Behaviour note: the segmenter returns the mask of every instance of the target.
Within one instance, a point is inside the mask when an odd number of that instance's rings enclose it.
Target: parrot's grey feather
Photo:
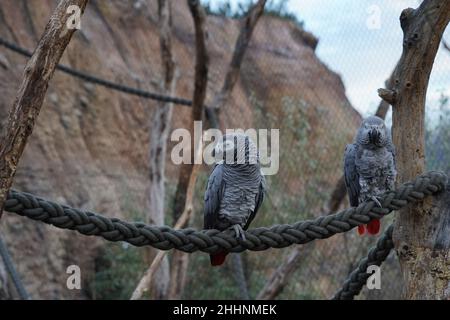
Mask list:
[[[234,167],[223,164],[223,180],[227,186],[222,199],[219,212],[220,228],[225,228],[225,225],[230,224],[238,224],[244,227],[251,214],[254,212],[257,204],[256,200],[259,192],[262,176],[260,172],[259,166],[248,166]]]
[[[205,229],[214,229],[223,230],[230,228],[237,230],[247,229],[249,225],[262,203],[264,196],[264,177],[261,173],[257,148],[248,136],[240,134],[224,135],[223,141],[221,145],[216,146],[217,152],[223,156],[220,162],[214,169],[209,178],[204,200],[205,201],[204,216],[204,225]],[[234,155],[231,160],[226,157],[228,153]],[[252,160],[256,160],[255,164]],[[240,159],[245,161],[240,162]]]
[[[364,120],[357,132],[354,143],[347,146],[345,153],[344,164],[344,174],[351,205],[356,207],[359,203],[376,198],[387,191],[392,190],[395,186],[396,171],[395,160],[395,150],[390,132],[386,127],[382,119],[375,116],[371,116]]]
[[[357,171],[355,162],[356,154],[356,147],[353,143],[346,146],[344,158],[344,174],[345,182],[347,189],[349,197],[350,205],[356,207],[354,206],[358,206],[360,189],[359,180],[359,176]]]
[[[396,168],[396,152],[394,144],[391,141],[386,147],[387,149],[392,155],[394,167]]]
[[[209,177],[206,191],[204,197],[204,225],[205,229],[211,229],[215,227],[215,222],[218,218],[220,206],[225,188],[225,184],[223,181],[223,165],[216,165],[213,170]]]
[[[250,224],[253,220],[256,214],[261,206],[264,199],[265,185],[265,179],[263,175],[260,184],[258,193],[256,197],[256,203],[255,208],[251,213],[249,217],[245,226],[244,225],[244,230],[247,230]]]

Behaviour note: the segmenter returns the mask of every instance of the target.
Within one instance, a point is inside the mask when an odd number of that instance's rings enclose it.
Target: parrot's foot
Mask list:
[[[379,197],[373,196],[372,195],[371,200],[373,200],[375,202],[378,207],[382,208],[382,206],[378,198]]]
[[[246,240],[245,235],[245,233],[243,229],[240,224],[236,224],[232,226],[232,227],[235,232],[236,238],[240,239],[244,241]]]

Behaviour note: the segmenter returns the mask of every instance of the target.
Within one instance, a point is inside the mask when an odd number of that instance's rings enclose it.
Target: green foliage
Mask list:
[[[143,256],[144,252],[142,248],[133,247],[127,243],[115,243],[107,242],[104,246],[100,248],[99,252],[95,259],[95,273],[90,282],[89,292],[93,299],[107,300],[122,299],[129,299],[131,295],[142,275],[143,271],[146,267]],[[144,221],[145,217],[144,212],[136,208],[136,200],[131,192],[125,191],[125,196],[122,200],[124,211],[127,213],[124,218],[129,221]]]
[[[193,299],[197,300],[212,299],[239,299],[239,294],[230,266],[231,256],[227,257],[227,260],[223,266],[219,267],[211,267],[210,264],[209,255],[202,253],[193,253],[190,258],[190,265],[188,270],[187,283],[184,294],[184,299]]]
[[[94,299],[129,299],[139,280],[145,267],[142,253],[142,249],[136,248],[124,243],[106,243],[101,252],[96,259],[96,271],[94,277],[90,283],[89,291]]]
[[[215,7],[211,5],[211,0],[204,0],[203,4],[208,15],[212,15],[226,17],[234,19],[239,19],[245,16],[251,7],[255,2],[251,0],[242,1],[238,4],[237,8],[233,8],[230,3],[230,0],[223,0]],[[303,28],[304,26],[304,22],[300,20],[293,12],[290,12],[287,6],[289,0],[269,0],[266,4],[264,13],[265,15],[277,17],[286,20],[294,22],[298,27]]]

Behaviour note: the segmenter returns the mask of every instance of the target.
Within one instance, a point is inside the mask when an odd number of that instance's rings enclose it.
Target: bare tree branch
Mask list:
[[[292,249],[283,263],[279,265],[277,269],[272,273],[265,285],[258,295],[256,299],[259,300],[271,300],[276,298],[283,290],[289,282],[303,258],[307,257],[314,247],[314,243],[301,246],[297,246]]]
[[[1,142],[0,151],[0,209],[2,210],[7,192],[11,186],[17,167],[20,158],[23,152],[28,139],[31,134],[43,103],[50,79],[52,78],[54,71],[65,49],[69,43],[76,28],[68,28],[67,22],[73,13],[66,13],[70,5],[76,5],[80,10],[80,15],[84,10],[88,0],[61,0],[52,15],[47,25],[35,51],[26,65],[22,81],[12,108],[9,113],[8,122],[6,126],[6,134]]]
[[[266,0],[259,0],[249,11],[241,22],[241,27],[239,35],[236,42],[232,58],[227,71],[223,85],[219,93],[215,97],[211,107],[212,110],[207,111],[213,125],[219,126],[219,115],[220,111],[227,103],[231,95],[233,89],[239,77],[240,69],[244,56],[249,44],[255,27],[259,19],[262,15],[264,11]]]
[[[412,179],[423,172],[425,168],[425,104],[429,79],[436,55],[442,39],[442,35],[450,20],[450,1],[430,0],[424,0],[417,9],[406,8],[401,14],[400,21],[404,36],[402,55],[397,67],[393,89],[396,93],[396,98],[393,104],[393,140],[396,147],[396,154],[398,173],[398,182],[401,183]],[[397,216],[393,237],[400,262],[405,286],[404,295],[406,299],[449,299],[448,286],[450,282],[450,274],[448,268],[450,253],[450,234],[443,231],[450,229],[450,222],[448,217],[443,216],[448,210],[444,210],[438,200],[430,199],[417,205],[402,209]]]
[[[196,47],[195,83],[192,110],[192,122],[190,126],[191,137],[193,137],[194,127],[194,121],[201,121],[204,108],[203,104],[206,94],[209,59],[206,47],[206,42],[207,32],[205,26],[206,15],[201,5],[194,0],[191,1],[187,0],[194,20]],[[176,221],[178,219],[180,214],[184,209],[184,205],[186,202],[186,194],[192,169],[192,165],[185,165],[180,168],[179,178],[173,204],[173,215]],[[194,141],[191,141],[191,150],[195,150]]]
[[[186,275],[189,257],[187,253],[180,251],[175,251],[172,257],[171,280],[168,295],[169,299],[180,299],[183,292],[186,279]],[[188,224],[193,212],[193,206],[195,186],[197,178],[201,165],[197,164],[194,166],[190,176],[186,197],[185,207],[183,212],[177,222],[179,228]],[[199,144],[196,154],[197,159],[201,159],[203,147]]]
[[[202,121],[204,112],[204,102],[206,95],[208,77],[209,57],[206,46],[207,33],[205,12],[199,1],[193,0],[188,0],[188,4],[193,18],[194,23],[196,47],[196,55],[194,87],[192,111],[192,120],[190,127],[191,137],[194,137],[194,129],[195,121]],[[193,209],[193,194],[200,164],[195,164],[201,162],[196,159],[201,158],[201,136],[198,141],[191,140],[191,148],[192,152],[191,164],[186,164],[181,168],[179,181],[176,192],[174,205],[175,210],[179,210],[178,205],[182,203],[184,206],[181,217],[177,217],[178,211],[174,211],[174,217],[183,223],[182,227],[189,222],[189,218]],[[186,253],[175,251],[172,256],[171,283],[169,290],[169,299],[179,298],[183,292],[188,261],[188,256]]]
[[[156,256],[140,281],[138,285],[134,291],[132,295],[131,300],[136,300],[141,299],[143,295],[151,285],[152,279],[156,273],[168,251],[158,251]],[[190,178],[188,190],[187,194],[187,198],[184,211],[176,223],[173,229],[181,229],[188,221],[193,211],[193,201],[195,188],[195,184],[198,173],[200,166],[196,165],[193,170],[192,174]],[[171,275],[171,285],[168,291],[168,297],[175,295],[172,283],[174,278]],[[202,148],[197,148],[197,157],[201,157]]]
[[[165,195],[165,178],[166,156],[167,143],[173,111],[173,103],[160,103],[154,110],[149,124],[150,130],[149,155],[149,182],[147,195],[148,205],[148,213],[147,222],[160,225],[164,224],[164,219],[165,207],[164,203]],[[176,76],[177,71],[172,53],[171,4],[170,0],[158,0],[159,31],[160,53],[163,77],[160,86],[160,92],[165,95],[173,95],[177,81]],[[157,299],[161,299],[166,298],[170,280],[169,262],[166,256],[162,262],[162,267],[157,270],[156,278],[157,280],[144,290],[150,289],[151,295]],[[145,259],[149,265],[153,258],[158,251],[154,249],[147,249]]]

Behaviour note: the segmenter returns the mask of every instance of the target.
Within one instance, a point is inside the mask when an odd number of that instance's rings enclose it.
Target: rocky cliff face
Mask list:
[[[148,168],[147,164],[149,120],[157,103],[95,86],[56,71],[51,82],[43,108],[16,175],[14,188],[32,193],[74,206],[104,213],[111,217],[133,218],[129,212],[145,212],[145,195]],[[241,76],[228,106],[223,112],[222,123],[227,128],[270,127],[281,128],[281,139],[287,123],[298,127],[298,121],[308,121],[303,134],[307,135],[308,143],[305,147],[332,171],[329,177],[317,180],[321,188],[328,191],[339,174],[340,162],[337,156],[349,140],[361,117],[347,100],[341,78],[325,66],[314,54],[315,38],[291,23],[272,17],[263,17],[257,27],[242,66]],[[82,21],[82,29],[76,33],[61,61],[64,64],[113,81],[157,92],[161,75],[157,21],[156,1],[93,1],[89,3]],[[94,259],[102,240],[60,230],[10,214],[3,214],[0,231],[5,239],[26,287],[34,298],[48,299],[87,298],[86,292],[66,289],[66,268],[73,263],[81,266],[84,288],[95,267]],[[0,4],[0,36],[29,49],[34,48],[56,4],[54,0],[2,0]],[[207,23],[209,32],[208,45],[211,57],[207,102],[211,103],[214,93],[220,89],[239,29],[239,21],[209,16]],[[194,69],[194,37],[191,17],[184,1],[176,1],[173,7],[174,52],[180,75],[176,90],[177,96],[190,98],[192,94]],[[0,123],[3,128],[26,62],[25,58],[0,47]],[[291,150],[281,149],[280,172],[290,193],[301,193],[316,173],[303,170],[303,176],[296,176],[302,164],[287,165],[283,162]],[[188,107],[175,106],[173,128],[185,127],[190,114]],[[168,163],[168,183],[173,184],[177,177],[178,167]],[[345,119],[345,125],[341,125],[340,119]],[[338,142],[331,138],[340,136]]]

